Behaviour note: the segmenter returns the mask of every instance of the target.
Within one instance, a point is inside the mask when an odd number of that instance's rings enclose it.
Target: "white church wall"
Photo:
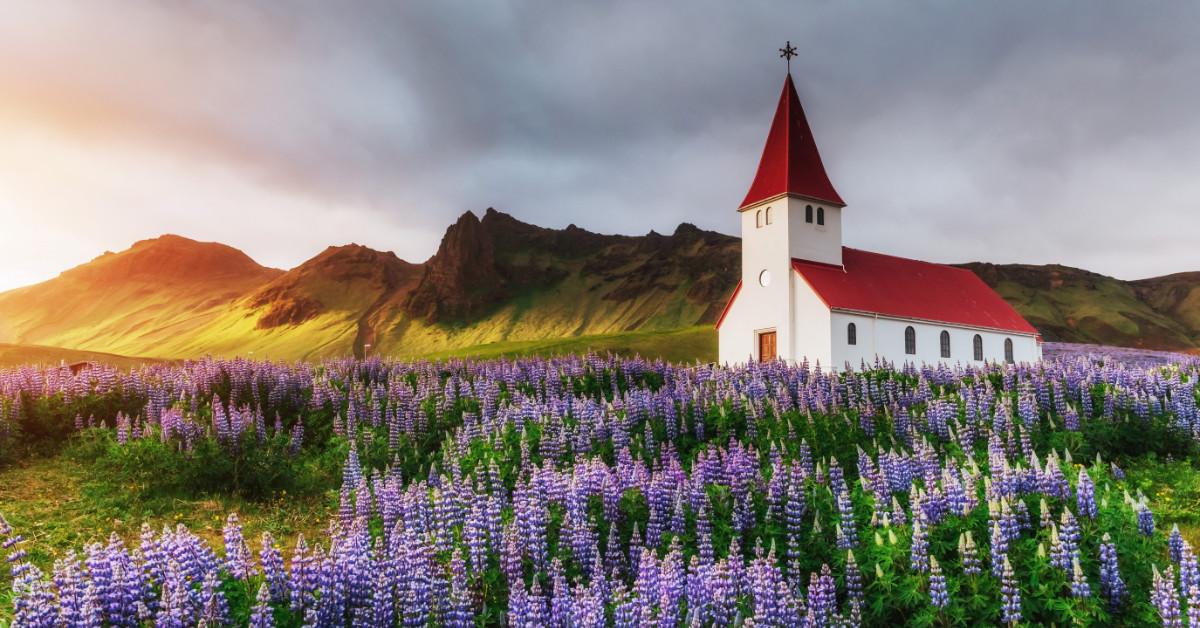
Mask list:
[[[829,369],[833,358],[831,339],[829,332],[831,321],[831,311],[801,275],[794,271],[789,273],[794,295],[793,324],[795,343],[788,354],[798,363],[807,357],[810,365],[814,366],[818,363],[824,368]]]
[[[789,257],[836,265],[842,265],[842,231],[841,208],[816,201],[792,197],[785,197],[788,206],[790,239]],[[824,225],[817,224],[818,208],[824,208]],[[807,223],[807,206],[813,207],[813,223]]]
[[[794,342],[791,335],[790,260],[788,245],[788,229],[789,213],[786,209],[786,198],[749,207],[740,212],[742,240],[742,287],[719,329],[719,362],[735,364],[743,363],[750,359],[758,359],[758,333],[765,331],[776,331],[777,357],[791,359]],[[761,280],[763,271],[769,273],[770,279],[764,287]],[[769,210],[771,223],[766,222]]]
[[[983,339],[984,361],[1004,361],[1004,339],[1012,339],[1015,362],[1033,362],[1041,359],[1040,347],[1034,337],[968,327],[920,322],[843,312],[833,312],[831,318],[831,333],[834,368],[843,369],[847,362],[856,370],[864,361],[869,365],[875,361],[876,356],[900,364],[907,361],[915,363],[980,364],[974,360],[973,340],[976,333]],[[916,332],[916,354],[905,354],[904,331],[910,324]],[[941,358],[940,334],[944,330],[949,332],[951,343],[950,358]],[[848,344],[847,326],[852,322],[856,325],[857,344],[852,346]]]
[[[718,359],[719,364],[743,364],[754,359],[757,348],[755,344],[755,337],[744,330],[751,329],[751,324],[739,291],[733,302],[729,307],[718,329],[719,354]]]
[[[837,370],[845,369],[847,361],[853,369],[857,370],[863,361],[869,364],[873,363],[876,355],[876,342],[878,334],[875,327],[876,319],[872,317],[836,312],[832,312],[831,317],[831,340],[833,361],[831,366]],[[856,345],[848,345],[848,325],[852,321],[856,327]]]

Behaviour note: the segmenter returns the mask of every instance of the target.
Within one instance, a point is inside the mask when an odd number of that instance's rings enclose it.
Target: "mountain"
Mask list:
[[[1009,302],[1050,341],[1074,342],[1173,350],[1196,351],[1200,346],[1200,273],[1184,273],[1133,281],[1124,281],[1084,270],[1058,265],[998,265],[983,263],[971,263],[960,265],[972,270]]]
[[[156,239],[140,241],[121,253],[106,253],[47,282],[0,293],[0,342],[54,346],[131,355],[168,355],[153,347],[172,343],[177,337],[188,336],[220,316],[231,303],[284,272],[260,266],[242,252],[223,244],[198,242],[174,235],[165,235]]]
[[[710,330],[739,276],[740,240],[683,223],[673,233],[636,236],[596,234],[571,225],[563,229],[544,229],[490,208],[480,217],[468,211],[447,229],[434,256],[419,264],[356,244],[332,247],[287,272],[264,267],[233,247],[170,235],[138,242],[121,253],[107,253],[43,283],[0,293],[0,342],[20,347],[38,345],[37,356],[54,348],[154,358],[247,354],[272,359],[300,359],[347,355],[446,356],[600,348],[614,350],[635,348],[680,358],[715,354],[715,334]],[[1049,340],[1195,351],[1200,347],[1200,273],[1185,273],[1135,281],[1124,281],[1069,267],[964,263],[1010,302]]]
[[[738,239],[683,224],[671,235],[622,236],[594,234],[572,225],[562,230],[540,228],[489,208],[481,218],[468,211],[448,228],[435,255],[420,264],[354,244],[330,248],[287,272],[262,267],[233,248],[170,236],[139,242],[125,252],[107,254],[41,284],[0,294],[0,342],[165,358],[242,354],[284,359],[375,353],[406,356],[447,354],[461,348],[484,344],[544,341],[552,338],[676,330],[713,322],[738,275]]]

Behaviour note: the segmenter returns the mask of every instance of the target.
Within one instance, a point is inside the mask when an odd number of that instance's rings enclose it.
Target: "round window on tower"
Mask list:
[[[761,286],[766,287],[770,284],[771,278],[770,272],[767,270],[762,270],[759,275],[758,279]]]

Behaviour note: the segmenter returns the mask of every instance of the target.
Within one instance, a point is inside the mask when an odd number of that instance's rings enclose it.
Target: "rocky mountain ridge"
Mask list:
[[[107,253],[43,283],[0,293],[0,342],[164,358],[243,354],[285,359],[380,353],[419,356],[495,343],[628,333],[659,333],[714,323],[739,277],[740,240],[683,223],[669,236],[652,232],[642,236],[596,234],[572,225],[552,230],[523,222],[490,208],[481,217],[469,211],[448,228],[434,256],[419,264],[356,244],[332,246],[291,270],[266,269],[236,248],[169,235],[138,242],[123,252]],[[1200,347],[1200,273],[1183,273],[1136,281],[1123,281],[1071,267],[963,263],[1006,298],[1049,340],[1193,351]]]

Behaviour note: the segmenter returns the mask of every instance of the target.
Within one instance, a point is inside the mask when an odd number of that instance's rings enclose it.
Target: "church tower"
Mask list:
[[[829,180],[789,72],[786,77],[755,177],[740,208],[742,245],[742,277],[738,297],[746,303],[738,319],[747,318],[737,326],[749,325],[755,332],[742,338],[725,338],[736,332],[721,330],[722,360],[771,359],[776,357],[791,360],[798,359],[796,347],[829,344],[829,329],[810,330],[797,308],[803,307],[792,268],[794,259],[838,267],[842,266],[841,212],[845,204]],[[809,351],[809,358],[818,359],[820,355]],[[818,332],[821,337],[813,339],[805,337]]]
[[[767,234],[761,229],[778,224],[787,225],[782,234],[787,238],[787,257],[841,266],[841,211],[845,204],[829,180],[789,72],[786,78],[756,175],[741,206],[743,242],[752,242]]]

